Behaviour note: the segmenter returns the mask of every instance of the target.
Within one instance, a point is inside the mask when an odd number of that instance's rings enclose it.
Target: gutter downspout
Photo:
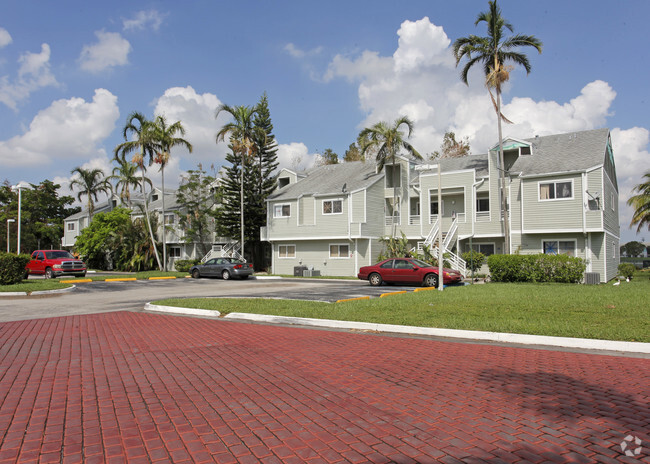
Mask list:
[[[472,238],[475,234],[475,230],[476,206],[476,197],[477,199],[476,189],[485,182],[485,178],[483,178],[478,182],[474,183],[472,186],[473,201],[472,216]]]

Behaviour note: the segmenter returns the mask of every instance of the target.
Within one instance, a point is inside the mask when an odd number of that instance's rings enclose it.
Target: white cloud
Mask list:
[[[12,43],[12,38],[8,31],[0,26],[0,48],[4,47]]]
[[[47,108],[41,111],[36,115],[25,133],[0,142],[0,164],[7,166],[47,166],[59,160],[86,160],[107,155],[101,145],[114,129],[119,113],[116,96],[104,89],[97,89],[91,102],[87,102],[81,98],[64,99],[55,101]]]
[[[185,161],[185,165],[190,164],[189,168],[194,169],[199,162],[203,163],[205,168],[210,167],[208,163],[218,165],[223,163],[228,149],[225,142],[216,143],[216,134],[223,125],[228,122],[228,116],[224,113],[215,120],[215,113],[218,106],[222,103],[216,95],[210,93],[198,94],[191,86],[170,88],[157,100],[154,111],[154,115],[164,115],[170,123],[180,120],[186,131],[185,138],[193,145],[193,152],[189,153],[183,149],[179,148],[172,152],[172,157],[182,157]]]
[[[295,58],[300,59],[304,58],[308,56],[313,56],[317,55],[321,53],[323,48],[321,47],[317,47],[307,51],[302,50],[298,48],[292,43],[288,43],[284,48],[285,51]]]
[[[144,11],[144,10],[136,13],[134,17],[130,19],[123,19],[123,28],[125,31],[134,30],[143,30],[147,28],[157,31],[160,27],[165,16],[155,10]]]
[[[7,75],[0,77],[0,102],[15,110],[19,102],[28,98],[31,93],[41,88],[49,86],[55,86],[59,84],[51,71],[49,62],[51,51],[48,43],[42,44],[40,53],[35,53],[27,52],[20,56],[18,61],[20,65],[17,77],[12,83]]]
[[[94,32],[99,41],[91,45],[85,45],[82,50],[79,59],[80,65],[83,70],[93,73],[97,73],[112,67],[126,65],[128,62],[128,55],[131,50],[131,44],[118,33],[101,31]]]
[[[310,154],[306,144],[294,142],[287,144],[279,144],[277,153],[279,166],[278,169],[287,168],[294,170],[301,171],[313,167],[316,160],[317,154],[315,153]]]
[[[404,21],[398,31],[399,41],[398,48],[393,56],[395,68],[397,72],[418,71],[433,65],[443,65],[450,68],[454,66],[454,62],[448,48],[451,40],[446,36],[443,28],[430,23],[428,16],[422,19],[414,22]]]

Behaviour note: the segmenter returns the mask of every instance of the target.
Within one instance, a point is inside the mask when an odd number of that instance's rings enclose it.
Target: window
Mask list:
[[[612,211],[615,211],[615,196],[614,192],[611,192],[611,207]]]
[[[388,261],[387,261],[383,264],[379,267],[381,268],[384,269],[392,269],[393,267],[394,260],[390,260]]]
[[[75,229],[75,224],[71,222],[67,223],[67,230],[70,231],[74,231]]]
[[[384,165],[386,184],[386,188],[401,187],[401,174],[400,165],[396,164],[396,165]]]
[[[487,197],[483,198],[477,198],[476,203],[476,211],[479,212],[488,212],[490,211],[489,204],[489,199],[490,198]]]
[[[169,257],[174,258],[180,258],[181,256],[181,248],[179,247],[170,247],[169,252]]]
[[[295,245],[279,245],[279,258],[295,258],[296,250]]]
[[[572,188],[572,181],[567,181],[564,182],[539,183],[539,199],[542,200],[565,199],[573,199]]]
[[[334,244],[330,246],[330,258],[348,258],[350,253],[348,244]]]
[[[495,254],[495,244],[493,243],[480,243],[478,244],[474,243],[471,248],[475,251],[481,253],[487,257],[488,256]]]
[[[279,188],[282,188],[290,184],[290,178],[288,177],[282,177],[278,179],[278,184]]]
[[[342,200],[323,200],[323,214],[342,214]]]
[[[430,214],[435,215],[439,214],[438,202],[436,201],[432,201],[430,204]]]
[[[274,206],[274,217],[290,217],[290,204],[277,204],[275,205]]]
[[[165,224],[170,225],[175,223],[175,217],[173,213],[169,214],[165,214]]]
[[[576,252],[576,242],[573,240],[566,241],[554,240],[548,241],[543,241],[543,250],[545,254],[551,254],[555,255],[560,254],[565,254],[571,256],[575,256]]]
[[[157,201],[158,199],[158,194],[153,194],[151,198],[152,198],[152,201]]]

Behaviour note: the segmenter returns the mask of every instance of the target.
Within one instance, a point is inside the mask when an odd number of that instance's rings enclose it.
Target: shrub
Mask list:
[[[469,252],[464,253],[461,255],[462,259],[466,261],[468,268],[475,273],[481,268],[484,263],[486,258],[484,254],[481,253],[474,250],[470,250]]]
[[[636,267],[631,263],[620,263],[618,267],[619,276],[620,275],[629,279],[633,279],[632,278],[636,269]]]
[[[488,266],[490,271],[491,279],[496,282],[544,282],[577,283],[581,282],[586,268],[586,262],[582,259],[562,254],[558,255],[536,254],[534,255],[491,255],[488,259]]]
[[[177,272],[189,272],[189,269],[193,266],[200,263],[200,259],[187,259],[183,260],[178,260],[174,262],[174,266]]]
[[[30,260],[30,255],[16,255],[4,252],[0,252],[0,285],[11,285],[19,283],[24,279],[26,273],[25,268]]]

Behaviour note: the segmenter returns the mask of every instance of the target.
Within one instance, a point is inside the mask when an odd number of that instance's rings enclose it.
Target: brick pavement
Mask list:
[[[68,463],[210,462],[315,463],[464,463],[650,462],[650,360],[292,328],[247,324],[143,313],[117,312],[113,313],[0,323],[0,464],[17,462]],[[641,455],[625,457],[619,445],[629,433],[643,440]]]

